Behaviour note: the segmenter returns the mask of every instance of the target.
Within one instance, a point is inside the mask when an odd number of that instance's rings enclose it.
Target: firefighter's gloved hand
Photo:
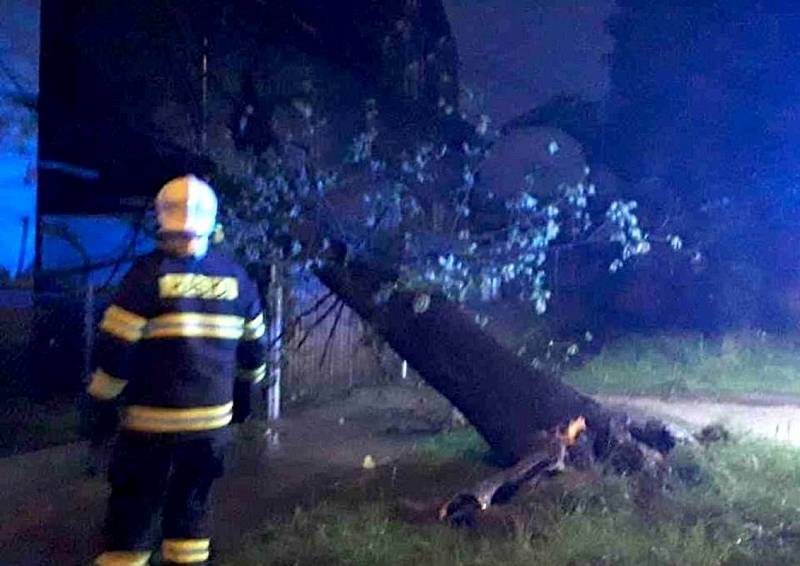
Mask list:
[[[236,380],[234,388],[234,394],[233,419],[233,423],[243,423],[248,419],[252,412],[251,401],[251,382]]]

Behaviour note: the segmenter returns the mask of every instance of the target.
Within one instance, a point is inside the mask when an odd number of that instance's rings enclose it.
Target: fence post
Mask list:
[[[267,392],[267,420],[276,420],[280,418],[281,385],[281,368],[283,321],[283,288],[279,279],[279,271],[277,265],[272,264],[270,275],[270,285],[268,295],[270,306],[269,342],[272,346],[269,352],[270,372],[270,381],[272,385]]]

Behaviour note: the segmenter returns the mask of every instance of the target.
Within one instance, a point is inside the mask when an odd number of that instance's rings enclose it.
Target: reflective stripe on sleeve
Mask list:
[[[142,338],[143,331],[147,323],[147,319],[115,305],[111,305],[106,310],[100,325],[101,330],[119,338],[131,342],[135,342]]]
[[[231,422],[233,402],[222,405],[190,408],[171,408],[165,407],[131,406],[127,408],[123,424],[124,428],[141,432],[165,433],[210,430],[224,427]]]
[[[94,566],[146,566],[149,562],[152,552],[148,551],[109,551],[103,553],[96,558],[94,562]]]
[[[244,332],[242,338],[244,340],[256,340],[264,336],[266,329],[263,313],[262,313],[246,323],[244,327]]]
[[[238,379],[244,381],[248,381],[256,384],[260,382],[265,378],[267,370],[266,364],[262,364],[262,365],[254,369],[240,369],[237,375]]]
[[[162,551],[163,559],[171,563],[186,564],[198,563],[208,560],[210,553],[210,539],[165,539],[162,543]]]
[[[119,396],[127,384],[126,380],[116,378],[105,372],[102,368],[99,368],[93,373],[91,382],[87,388],[87,392],[95,398],[103,400],[109,400]]]

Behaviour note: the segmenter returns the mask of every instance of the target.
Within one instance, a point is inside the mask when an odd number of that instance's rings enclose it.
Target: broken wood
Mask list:
[[[587,429],[584,417],[579,417],[571,422],[562,430],[556,429],[548,432],[542,431],[537,435],[528,455],[512,466],[482,481],[469,490],[458,493],[439,509],[439,519],[449,521],[458,524],[471,522],[473,514],[478,510],[485,511],[493,504],[505,502],[524,486],[532,486],[541,479],[564,469],[568,448],[576,444],[578,437]]]
[[[564,427],[547,432],[539,431],[529,454],[510,467],[500,471],[470,488],[459,492],[438,508],[438,519],[459,526],[474,526],[478,524],[480,515],[491,507],[508,503],[515,495],[535,489],[544,481],[569,468],[584,470],[591,469],[596,462],[594,448],[588,440],[591,433],[587,430],[585,418],[579,417]],[[645,431],[655,434],[660,438],[668,428],[652,419],[643,423],[632,421],[627,415],[617,414],[611,418],[609,424],[608,444],[602,463],[605,470],[624,476],[635,474],[657,480],[663,479],[665,470],[665,454],[674,447],[674,442],[663,446],[661,451],[638,439],[636,435],[649,439]],[[683,442],[692,442],[686,438]]]

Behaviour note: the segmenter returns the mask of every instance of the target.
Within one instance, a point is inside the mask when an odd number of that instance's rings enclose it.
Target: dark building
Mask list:
[[[61,214],[94,214],[124,210],[131,197],[152,196],[164,180],[187,171],[207,168],[205,161],[181,148],[155,136],[137,117],[144,113],[131,88],[132,74],[126,71],[133,65],[142,65],[147,55],[139,50],[146,31],[137,26],[128,3],[110,2],[99,8],[97,3],[84,0],[43,0],[41,7],[41,41],[39,118],[40,152],[38,205],[40,215]],[[165,71],[165,56],[147,62],[155,74]],[[128,50],[118,48],[125,44],[126,34],[135,35]],[[116,36],[113,44],[97,43],[97,38]],[[199,83],[186,88],[196,88],[198,97],[201,87]],[[154,2],[136,2],[140,5]]]

